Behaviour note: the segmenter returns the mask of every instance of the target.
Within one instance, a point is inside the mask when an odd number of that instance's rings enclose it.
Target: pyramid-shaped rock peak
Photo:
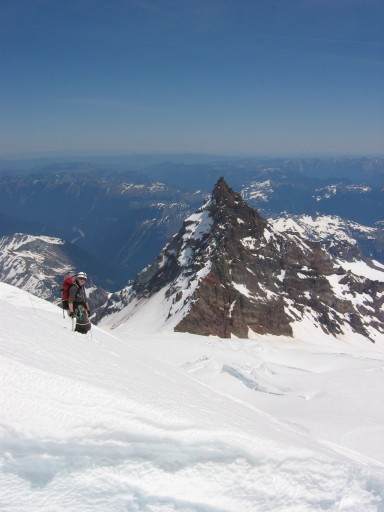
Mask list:
[[[226,239],[232,239],[234,235],[241,235],[252,234],[252,236],[262,236],[263,232],[267,225],[267,221],[260,216],[257,211],[248,205],[239,194],[233,191],[228,185],[223,178],[220,178],[215,187],[212,194],[212,199],[208,207],[212,217],[214,225],[221,230],[224,225],[226,228]]]
[[[314,324],[323,330],[334,335],[342,333],[347,328],[369,337],[371,333],[384,332],[384,316],[381,310],[384,299],[384,283],[366,280],[364,287],[376,295],[365,305],[350,299],[350,294],[356,295],[362,282],[340,267],[320,244],[304,240],[296,233],[279,234],[250,206],[220,178],[207,202],[184,222],[182,227],[152,264],[140,273],[130,288],[119,296],[119,307],[125,304],[130,305],[128,316],[134,314],[137,304],[141,305],[155,294],[162,294],[161,305],[168,323],[173,325],[175,330],[203,335],[246,338],[255,334],[292,335],[294,322],[299,322],[304,318],[311,318]],[[334,288],[334,282],[341,283],[344,290],[348,290],[343,298]],[[365,311],[372,321],[368,326],[362,320]]]

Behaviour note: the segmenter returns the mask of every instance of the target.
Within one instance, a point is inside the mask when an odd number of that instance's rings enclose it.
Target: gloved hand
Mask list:
[[[75,314],[76,313],[72,312],[67,313],[69,314],[69,318],[70,316],[71,318],[75,316]]]
[[[88,315],[89,317],[91,314],[91,312],[89,308],[86,310]]]

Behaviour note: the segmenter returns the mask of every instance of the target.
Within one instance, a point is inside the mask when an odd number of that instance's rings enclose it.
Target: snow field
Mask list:
[[[0,282],[0,511],[74,511],[217,512],[268,511],[307,512],[320,510],[357,512],[383,510],[384,460],[377,448],[384,424],[379,393],[383,384],[384,348],[357,339],[352,343],[327,339],[304,342],[268,337],[251,340],[223,340],[170,333],[146,334],[127,325],[110,332],[95,328],[86,336],[71,332],[69,319],[63,319],[60,308]],[[358,446],[368,433],[370,440],[365,447]]]

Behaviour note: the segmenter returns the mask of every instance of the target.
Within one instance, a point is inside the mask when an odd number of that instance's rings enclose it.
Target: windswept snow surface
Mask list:
[[[303,325],[302,338],[294,341],[283,338],[255,336],[253,340],[222,340],[177,333],[146,334],[128,323],[109,333],[96,327],[86,336],[72,332],[69,318],[63,319],[60,309],[19,289],[0,282],[0,466],[0,510],[8,512],[104,511],[113,512],[240,512],[259,511],[304,512],[315,511],[382,512],[384,487],[384,423],[382,399],[384,380],[384,342],[375,345],[359,337],[340,340],[326,337]]]

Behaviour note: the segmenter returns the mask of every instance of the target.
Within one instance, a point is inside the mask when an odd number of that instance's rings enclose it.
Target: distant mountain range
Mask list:
[[[307,226],[313,240],[320,234],[314,223],[304,219],[339,218],[338,228],[350,233],[364,256],[384,262],[384,159],[373,158],[303,159],[222,159],[213,156],[204,161],[203,156],[189,157],[189,163],[178,162],[176,156],[168,155],[168,162],[161,161],[159,156],[152,155],[147,157],[97,157],[75,162],[68,160],[57,162],[50,160],[0,161],[0,236],[12,235],[16,232],[63,239],[82,251],[81,268],[91,268],[94,280],[107,289],[115,291],[121,288],[155,258],[169,240],[180,228],[185,218],[196,210],[210,194],[218,178],[222,175],[233,190],[238,190],[244,200],[266,218],[271,219],[294,216]]]
[[[179,230],[149,264],[138,273],[132,283],[111,295],[102,289],[110,283],[109,276],[99,275],[98,270],[104,265],[72,243],[43,235],[19,234],[5,235],[0,238],[0,280],[57,303],[60,293],[60,282],[68,269],[87,270],[91,277],[88,284],[94,314],[93,320],[114,327],[126,322],[145,322],[146,310],[157,311],[158,329],[170,328],[195,334],[245,338],[260,334],[286,335],[293,336],[305,319],[327,333],[335,335],[355,332],[373,341],[384,334],[384,265],[367,257],[365,253],[380,252],[381,228],[366,226],[334,216],[317,215],[283,215],[267,220],[227,184],[221,177],[203,205],[185,217]],[[160,182],[147,185],[127,183],[114,187],[109,183],[109,192],[115,199],[128,193],[163,194],[165,187]],[[261,189],[251,186],[243,194],[260,194]],[[78,188],[79,183],[67,186]]]

